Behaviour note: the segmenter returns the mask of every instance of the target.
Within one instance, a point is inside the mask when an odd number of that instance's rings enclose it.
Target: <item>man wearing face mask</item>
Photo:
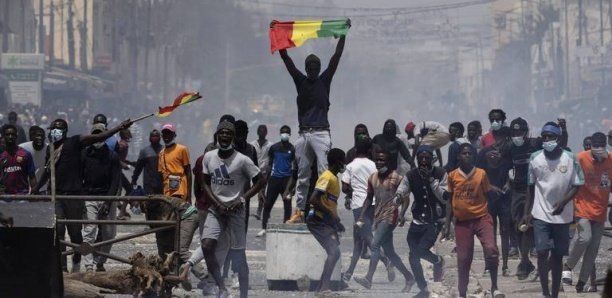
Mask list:
[[[42,176],[44,172],[45,159],[47,147],[47,145],[45,142],[45,133],[44,129],[38,126],[32,126],[29,130],[30,141],[25,143],[20,144],[19,146],[27,151],[32,155],[36,172],[36,177],[37,181],[41,181]],[[41,187],[40,191],[45,193],[46,189],[46,185]]]
[[[92,195],[115,196],[119,190],[121,170],[120,161],[118,155],[107,146],[102,140],[89,146],[82,150],[81,155],[83,169],[83,189],[85,194]],[[86,219],[93,220],[114,220],[116,216],[116,202],[88,201],[85,202],[86,214]],[[82,230],[83,242],[93,244],[96,242],[109,240],[114,238],[116,234],[116,226],[110,225],[84,224]],[[86,272],[93,272],[93,266],[96,265],[96,271],[105,271],[104,264],[106,261],[106,257],[90,254],[84,256]],[[92,126],[91,133],[95,135],[101,133],[106,129],[103,124],[99,123]],[[104,252],[109,253],[112,245],[105,245],[99,249]],[[99,232],[101,237],[97,237]]]
[[[293,80],[297,90],[297,100],[299,131],[299,137],[295,143],[296,151],[296,159],[298,166],[298,179],[296,192],[297,196],[297,217],[303,220],[311,177],[311,166],[316,157],[317,171],[320,176],[326,168],[326,155],[331,147],[331,138],[328,117],[330,102],[329,98],[331,83],[339,63],[344,48],[346,36],[341,36],[338,41],[335,52],[332,56],[327,68],[319,75],[321,68],[320,58],[311,53],[305,60],[306,75],[299,71],[285,49],[278,51],[287,69]],[[350,18],[346,21],[350,28]]]
[[[414,167],[414,163],[408,149],[402,141],[396,136],[397,132],[396,124],[393,119],[388,119],[385,123],[383,127],[383,133],[377,135],[372,139],[372,143],[378,145],[382,149],[389,153],[389,162],[388,167],[391,172],[397,170],[398,164],[398,154],[412,167]]]
[[[355,277],[354,280],[365,288],[370,289],[372,285],[372,281],[380,256],[381,248],[383,248],[391,264],[399,270],[405,279],[405,286],[402,290],[403,294],[409,292],[415,281],[414,277],[408,270],[400,258],[395,251],[393,245],[393,232],[398,224],[398,212],[399,206],[395,199],[395,194],[399,186],[402,181],[402,177],[395,171],[389,169],[390,159],[389,153],[383,149],[375,154],[375,161],[377,172],[372,174],[368,180],[368,184],[367,195],[363,205],[359,219],[355,224],[358,228],[364,225],[367,210],[372,207],[374,197],[376,197],[376,202],[374,214],[374,222],[375,230],[373,239],[371,245],[371,256],[368,271],[365,277]]]
[[[488,115],[489,120],[491,124],[491,130],[481,137],[480,144],[480,148],[485,148],[499,142],[505,142],[509,137],[509,132],[506,126],[506,115],[504,111],[500,109],[492,109]]]
[[[520,223],[523,218],[527,201],[528,181],[528,167],[530,159],[532,153],[542,149],[542,138],[529,138],[529,127],[526,120],[520,117],[511,121],[510,125],[512,145],[510,146],[508,155],[501,154],[503,158],[511,159],[513,167],[509,175],[511,183],[512,196],[511,203],[511,213],[513,228],[516,229],[517,239],[521,260],[517,268],[516,273],[518,280],[524,280],[532,273],[537,275],[535,268],[529,258],[529,252],[533,245],[534,240],[533,233],[533,229],[528,227],[524,230],[519,229]],[[562,146],[565,146],[564,140],[567,140],[567,131],[562,129],[561,142]]]
[[[163,147],[160,142],[161,138],[160,132],[155,129],[150,132],[149,139],[150,145],[142,149],[139,153],[134,172],[132,176],[132,185],[135,186],[141,173],[143,174],[143,187],[146,194],[163,194],[163,186],[160,173],[158,170],[159,159],[158,161],[159,154]]]
[[[50,162],[55,163],[55,172],[56,194],[61,195],[83,195],[83,187],[82,183],[83,179],[82,171],[74,169],[82,169],[81,150],[86,147],[95,143],[105,140],[122,129],[131,127],[132,123],[129,119],[123,122],[118,126],[98,134],[82,135],[75,135],[67,138],[68,124],[64,119],[56,119],[51,123],[49,137],[55,149],[52,156],[47,149],[45,171],[42,176],[41,181],[33,192],[38,193],[41,186],[47,182],[50,176]],[[57,218],[66,219],[82,219],[85,208],[84,202],[80,201],[67,201],[57,200],[55,208]],[[67,227],[71,242],[77,244],[82,244],[81,224],[61,224],[57,223],[57,234],[60,240],[64,240],[64,234]],[[72,272],[79,272],[81,255],[76,252],[72,258],[73,265]],[[64,255],[62,258],[62,267],[63,271],[67,272],[67,260]],[[62,246],[62,250],[65,250],[65,246]]]
[[[258,139],[250,143],[255,148],[257,155],[257,160],[261,171],[266,175],[269,170],[268,167],[269,163],[268,158],[268,153],[272,143],[266,139],[267,133],[267,126],[262,124],[257,127],[257,133]],[[261,219],[261,214],[263,210],[264,206],[265,198],[265,187],[258,195],[258,206],[256,214],[253,215],[257,220]]]
[[[284,211],[283,222],[287,221],[291,214],[291,199],[292,185],[295,186],[295,181],[294,176],[298,176],[294,168],[293,170],[293,163],[295,159],[295,148],[290,142],[291,129],[287,125],[283,125],[280,130],[280,141],[271,146],[269,150],[267,159],[270,163],[266,166],[270,170],[267,182],[266,199],[263,212],[262,225],[262,229],[256,236],[261,237],[265,235],[267,226],[271,211],[279,195],[282,196]]]
[[[572,285],[572,271],[582,257],[582,263],[576,288],[577,293],[585,292],[585,284],[594,269],[595,260],[597,256],[606,218],[606,213],[608,206],[608,199],[612,189],[610,181],[612,173],[612,155],[606,150],[606,135],[598,131],[591,137],[592,147],[590,151],[583,151],[577,155],[577,159],[584,172],[585,184],[579,188],[575,198],[575,215],[577,228],[573,238],[569,255],[564,266],[563,281],[568,284]],[[596,287],[589,290],[597,292]]]
[[[532,154],[529,164],[529,199],[525,207],[525,214],[521,224],[532,224],[534,231],[535,246],[538,254],[538,265],[539,277],[543,296],[557,298],[560,290],[563,261],[563,256],[568,254],[569,246],[569,225],[574,219],[574,210],[572,201],[580,186],[584,185],[584,175],[581,167],[574,155],[570,152],[563,150],[558,141],[561,136],[561,129],[557,123],[549,122],[544,125],[541,134],[543,141],[542,146],[544,150]],[[549,286],[549,268],[552,273],[552,290]]]
[[[433,148],[423,145],[418,147],[416,151],[417,167],[408,172],[404,178],[395,195],[397,201],[403,205],[400,214],[400,227],[406,222],[405,215],[409,205],[409,194],[412,193],[414,200],[411,211],[413,220],[408,231],[407,240],[410,250],[409,257],[410,265],[420,292],[416,297],[429,297],[429,292],[421,263],[421,258],[433,264],[433,274],[434,282],[440,282],[444,274],[444,258],[431,252],[443,224],[446,213],[446,207],[449,195],[448,190],[448,178],[445,168],[433,166]]]
[[[119,148],[119,143],[118,145],[119,139],[114,135],[105,140],[105,142],[110,149],[116,152],[118,152]],[[92,121],[92,125],[94,125],[100,123],[104,125],[106,130],[107,126],[108,128],[108,124],[107,117],[103,114],[99,114],[95,115]]]
[[[222,121],[217,127],[216,137],[219,148],[208,152],[204,155],[202,192],[204,196],[210,200],[211,206],[208,211],[201,238],[203,254],[210,274],[214,279],[219,289],[218,297],[228,297],[229,293],[223,281],[220,269],[219,259],[226,259],[215,255],[222,246],[223,235],[229,235],[231,246],[230,252],[233,256],[233,260],[238,270],[240,297],[247,297],[249,285],[249,271],[245,253],[246,243],[246,221],[245,200],[257,194],[265,184],[265,179],[258,168],[250,158],[236,151],[233,146],[235,128],[233,124],[227,121]],[[244,185],[251,179],[254,185],[245,192]]]

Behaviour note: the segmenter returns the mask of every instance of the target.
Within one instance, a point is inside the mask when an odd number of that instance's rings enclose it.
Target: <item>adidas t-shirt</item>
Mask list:
[[[570,190],[572,186],[579,186],[584,184],[584,177],[583,172],[573,153],[564,150],[560,157],[554,161],[546,158],[544,152],[541,150],[532,154],[529,165],[528,179],[529,185],[535,185],[535,193],[533,207],[531,213],[534,218],[550,223],[557,224],[569,223],[573,221],[574,213],[574,206],[573,202],[569,202],[564,208],[561,214],[553,216],[552,212],[556,203],[562,201]]]
[[[236,151],[227,159],[221,159],[218,155],[218,149],[205,153],[203,165],[203,174],[211,176],[211,188],[213,193],[223,202],[229,202],[238,198],[242,195],[244,189],[244,185],[259,174],[260,170],[253,162],[250,158]]]

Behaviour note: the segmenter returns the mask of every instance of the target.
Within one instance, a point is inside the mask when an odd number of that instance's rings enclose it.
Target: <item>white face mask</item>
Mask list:
[[[291,134],[285,133],[281,133],[280,136],[281,141],[285,142],[289,141],[290,135]]]
[[[605,147],[592,147],[591,149],[591,153],[593,157],[597,160],[603,160],[607,158],[608,157],[608,153]]]
[[[174,139],[172,140],[171,141],[167,142],[164,141],[166,147],[167,147],[171,146],[175,144],[175,140]]]
[[[388,167],[386,166],[381,167],[379,170],[378,168],[378,173],[382,175],[386,174],[388,171]]]
[[[222,151],[228,151],[233,150],[234,146],[233,148],[233,143],[228,144],[230,145],[223,147],[220,143],[219,146],[219,150]]]
[[[494,121],[492,122],[491,123],[491,128],[493,131],[497,131],[498,130],[503,126],[503,122],[501,121]]]
[[[543,149],[548,152],[552,152],[558,145],[556,140],[552,140],[552,141],[543,142],[542,145]]]
[[[63,134],[63,130],[59,129],[52,129],[50,133],[50,136],[51,142],[56,142],[62,140],[64,136]]]
[[[93,146],[94,148],[99,149],[106,143],[102,142],[96,142],[98,143],[94,143]]]
[[[521,136],[519,137],[512,137],[512,141],[514,145],[518,147],[522,146],[525,142],[525,138]]]

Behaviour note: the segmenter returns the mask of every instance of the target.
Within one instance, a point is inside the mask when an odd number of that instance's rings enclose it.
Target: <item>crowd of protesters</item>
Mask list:
[[[344,207],[353,213],[353,255],[349,269],[342,273],[342,282],[353,280],[369,290],[379,260],[386,264],[389,281],[395,280],[395,268],[404,276],[404,293],[417,285],[418,297],[429,297],[429,288],[420,259],[433,264],[433,281],[444,280],[445,258],[432,252],[432,248],[439,239],[455,238],[459,297],[467,297],[470,270],[474,252],[474,235],[482,245],[486,265],[484,274],[491,278],[491,297],[505,297],[497,282],[499,278],[540,279],[543,297],[558,297],[561,283],[574,284],[572,270],[577,271],[576,292],[596,292],[594,265],[607,216],[608,196],[611,191],[612,157],[606,148],[612,144],[612,133],[594,132],[581,152],[575,154],[567,147],[568,135],[564,119],[548,122],[541,128],[532,128],[521,116],[510,120],[502,109],[492,109],[488,115],[490,129],[483,134],[483,125],[478,121],[445,124],[435,121],[408,122],[403,138],[394,119],[385,120],[381,133],[372,137],[364,123],[354,126],[354,147],[346,151],[332,147],[328,116],[331,83],[344,48],[345,37],[341,37],[327,68],[321,73],[321,60],[312,54],[305,59],[306,75],[299,71],[285,49],[280,55],[297,88],[298,120],[298,138],[291,142],[292,128],[284,124],[278,132],[278,142],[267,140],[267,126],[258,126],[256,139],[249,144],[247,122],[226,114],[220,118],[212,140],[193,164],[190,158],[190,148],[177,141],[189,138],[174,124],[166,124],[149,132],[149,145],[141,147],[137,160],[129,161],[126,153],[131,136],[129,119],[111,128],[105,115],[87,116],[88,134],[68,134],[70,124],[64,118],[31,120],[39,116],[37,111],[18,122],[19,113],[8,113],[8,123],[2,127],[1,182],[3,194],[34,194],[47,192],[51,163],[55,166],[55,184],[58,195],[119,195],[132,193],[142,173],[142,195],[162,195],[181,211],[181,224],[179,260],[183,280],[192,272],[200,281],[205,293],[215,292],[219,297],[228,297],[230,291],[224,279],[231,273],[231,287],[239,288],[241,298],[249,295],[249,270],[246,253],[246,239],[251,198],[257,198],[257,210],[253,216],[261,221],[262,230],[256,236],[264,238],[273,207],[279,195],[283,203],[283,220],[290,224],[304,223],[327,254],[317,291],[320,296],[331,295],[331,274],[340,258],[339,233],[346,231],[337,207],[342,193],[346,194]],[[126,203],[57,201],[56,217],[70,219],[130,219]],[[103,225],[57,224],[58,237],[65,238],[66,229],[72,243],[93,243],[115,238],[115,229]],[[162,256],[174,250],[175,239],[172,231],[156,232],[158,252]],[[393,231],[409,222],[407,239],[409,251],[396,251],[393,245]],[[89,253],[84,258],[84,271],[104,271],[105,257]],[[352,276],[358,260],[369,253],[369,265],[366,276]],[[81,255],[72,255],[72,272],[81,271]],[[202,242],[192,254],[189,247],[196,232]],[[521,259],[515,271],[508,267],[508,259],[515,256]],[[122,172],[129,165],[136,167],[129,180]],[[63,271],[69,270],[65,256],[62,261]],[[443,157],[441,149],[447,146],[449,155]],[[296,195],[295,210],[292,214],[292,197]],[[110,244],[101,250],[111,252]],[[407,254],[409,267],[402,260]],[[582,258],[581,268],[575,267]],[[577,226],[570,232],[572,222]]]

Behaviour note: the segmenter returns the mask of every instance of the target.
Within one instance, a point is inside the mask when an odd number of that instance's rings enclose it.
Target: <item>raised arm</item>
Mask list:
[[[286,49],[283,49],[278,51],[289,73],[294,79],[299,76],[303,76],[303,75],[296,67],[293,61],[289,55],[288,54]]]
[[[97,134],[80,135],[79,140],[83,147],[94,144],[94,143],[103,141],[110,137],[118,132],[123,129],[129,128],[133,123],[130,119],[124,121],[119,125],[111,129],[102,132]]]
[[[346,36],[341,36],[343,37],[340,37],[337,44],[335,53],[333,54],[331,58],[328,66],[327,71],[329,73],[330,77],[334,75],[338,66],[340,59],[344,49],[345,41]]]

